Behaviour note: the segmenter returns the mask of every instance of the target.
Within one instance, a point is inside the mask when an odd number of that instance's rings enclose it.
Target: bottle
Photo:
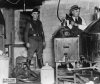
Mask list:
[[[50,66],[49,65],[47,62],[46,65],[41,68],[41,84],[54,84],[54,69]]]

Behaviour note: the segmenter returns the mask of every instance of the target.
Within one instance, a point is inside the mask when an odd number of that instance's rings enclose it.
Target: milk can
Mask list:
[[[0,84],[8,84],[6,80],[6,82],[3,81],[6,79],[8,79],[9,75],[9,58],[4,55],[1,55],[1,52],[0,55]]]
[[[46,65],[41,68],[41,84],[54,84],[54,69],[50,66],[49,65],[47,62]]]

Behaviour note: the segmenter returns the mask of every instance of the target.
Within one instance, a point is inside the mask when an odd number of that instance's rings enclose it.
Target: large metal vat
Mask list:
[[[67,55],[68,60],[71,61],[75,61],[79,60],[79,37],[70,37],[68,38],[55,38],[54,40],[54,44],[55,58],[55,62],[65,62],[66,58]]]
[[[93,22],[89,25],[81,36],[82,40],[81,43],[82,41],[82,52],[85,57],[88,61],[100,61],[100,19],[97,20]]]

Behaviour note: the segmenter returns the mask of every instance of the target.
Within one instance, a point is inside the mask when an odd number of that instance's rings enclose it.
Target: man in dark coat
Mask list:
[[[71,17],[68,17],[67,13],[66,15],[67,25],[73,32],[74,33],[77,35],[80,35],[82,31],[86,28],[86,24],[85,20],[81,17],[80,16],[80,7],[77,6],[79,5],[73,5],[70,10],[70,14],[68,15]]]
[[[43,66],[43,54],[42,56],[43,52],[43,46],[45,46],[46,45],[45,40],[45,38],[43,28],[42,23],[39,19],[39,16],[40,12],[36,7],[34,10],[33,8],[31,15],[32,17],[28,23],[27,22],[25,33],[25,40],[26,46],[28,49],[28,57],[27,62],[29,66],[31,62],[31,60],[32,58],[35,52],[36,52],[37,57],[37,61],[40,68]]]

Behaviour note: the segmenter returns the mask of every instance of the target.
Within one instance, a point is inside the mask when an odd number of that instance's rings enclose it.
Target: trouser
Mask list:
[[[43,66],[43,54],[42,56],[43,52],[43,44],[42,40],[38,41],[37,41],[33,39],[29,39],[29,42],[31,46],[32,47],[28,48],[28,61],[30,61],[32,58],[35,52],[36,52],[37,60],[38,64],[40,68]],[[29,63],[30,63],[31,62],[29,62]]]

